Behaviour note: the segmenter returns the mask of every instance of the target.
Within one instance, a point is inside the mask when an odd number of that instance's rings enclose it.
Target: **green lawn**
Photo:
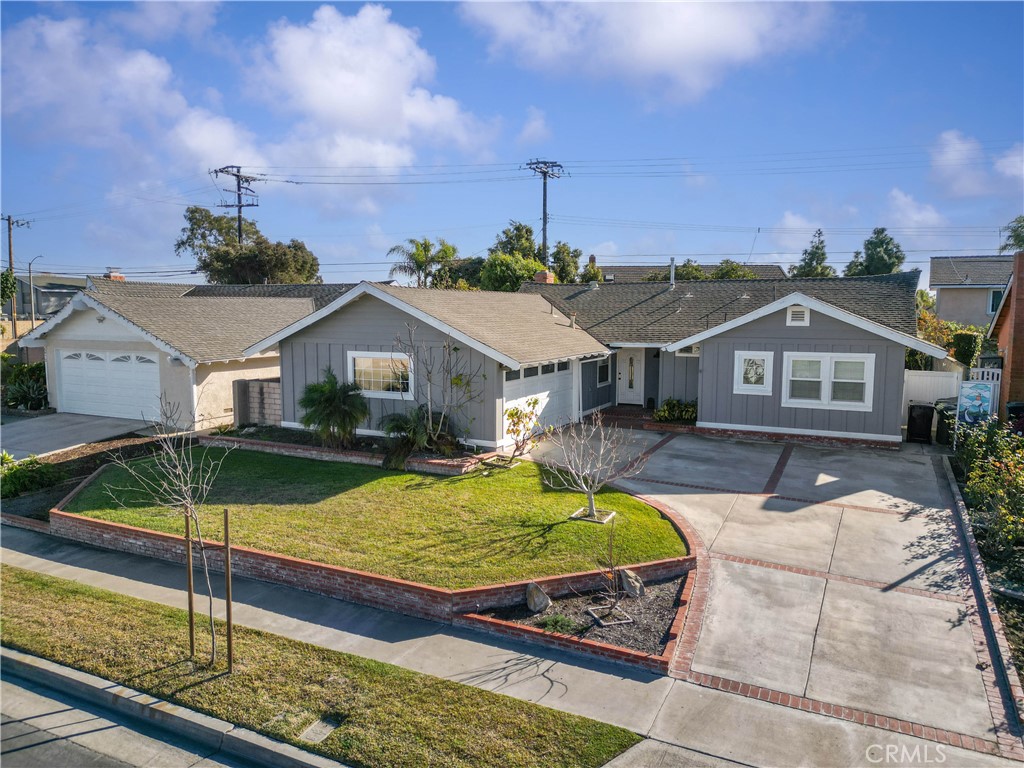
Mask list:
[[[387,664],[241,627],[235,629],[235,674],[227,676],[224,663],[210,670],[187,659],[187,612],[21,569],[3,566],[2,644],[67,665],[300,746],[354,766],[392,767],[429,766],[488,768],[599,766],[640,740],[634,732]],[[341,724],[326,740],[314,746],[298,740],[305,728],[323,716]],[[197,649],[201,654],[210,636],[197,631]]]
[[[232,543],[447,588],[461,588],[593,569],[606,553],[610,526],[567,520],[569,514],[585,504],[584,495],[549,490],[541,483],[539,466],[526,461],[513,469],[448,478],[238,450],[228,454],[204,513],[204,534],[216,540],[222,536],[222,508],[231,509]],[[626,564],[686,555],[686,546],[669,523],[652,508],[625,494],[610,491],[600,494],[599,506],[617,511],[615,533],[619,563]],[[166,532],[181,533],[181,518],[144,502],[124,498],[127,508],[113,502],[105,487],[129,487],[131,478],[120,467],[109,470],[67,506],[69,512]]]

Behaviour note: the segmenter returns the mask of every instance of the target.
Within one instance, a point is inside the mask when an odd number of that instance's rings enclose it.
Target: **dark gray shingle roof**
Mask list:
[[[255,298],[293,298],[312,299],[315,309],[320,309],[350,290],[356,284],[253,284],[249,285],[189,284],[121,281],[91,276],[90,280],[96,293],[104,295],[116,295],[128,297],[153,298],[188,297]]]
[[[687,281],[678,283],[673,291],[666,283],[625,283],[599,284],[595,291],[587,285],[557,285],[525,283],[520,291],[542,295],[564,314],[576,313],[579,324],[604,344],[669,344],[746,314],[794,292],[799,292],[908,335],[916,336],[916,289],[920,274],[917,270],[887,275],[853,278]]]
[[[930,259],[930,288],[950,286],[1005,286],[1012,272],[1013,256],[991,256],[979,255],[977,256],[958,256],[934,257]]]
[[[669,264],[657,265],[597,265],[602,268],[603,279],[618,283],[629,282],[644,282],[653,273],[665,273],[669,268]],[[786,277],[785,271],[779,265],[757,264],[743,265],[749,269],[760,279],[782,279]],[[705,264],[700,266],[704,273],[710,276],[719,265],[715,264]]]
[[[462,333],[522,364],[528,364],[605,353],[606,348],[581,328],[571,328],[567,318],[552,312],[550,304],[540,296],[518,293],[407,288],[375,283],[373,287],[439,320]]]

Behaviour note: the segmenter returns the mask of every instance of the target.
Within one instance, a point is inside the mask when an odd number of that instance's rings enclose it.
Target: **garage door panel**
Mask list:
[[[528,377],[524,375],[528,369],[521,371],[518,379],[504,381],[504,408],[526,407],[526,401],[533,397],[539,399],[537,410],[541,430],[551,426],[560,426],[571,421],[574,412],[573,403],[573,375],[571,366],[565,370]],[[503,417],[503,438],[507,436],[507,423]]]
[[[58,381],[61,411],[69,412],[136,419],[140,418],[153,419],[159,415],[160,378],[156,355],[130,352],[70,351],[58,351]]]

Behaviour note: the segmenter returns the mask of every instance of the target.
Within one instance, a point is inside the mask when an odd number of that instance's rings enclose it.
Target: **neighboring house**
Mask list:
[[[900,442],[905,350],[909,347],[943,359],[948,352],[916,337],[916,289],[919,271],[858,278],[695,281],[690,282],[574,285],[524,284],[521,291],[541,295],[614,352],[614,384],[600,405],[623,404],[654,407],[668,398],[698,401],[697,426],[705,429],[830,437],[879,442]]]
[[[1007,416],[1006,405],[1015,402],[1019,403],[1024,402],[1024,288],[1024,250],[1011,257],[1011,272],[1002,297],[988,331],[988,337],[996,339],[998,351],[1003,360],[999,402],[1001,411],[1000,416]]]
[[[359,383],[372,411],[360,434],[377,434],[381,416],[429,401],[438,409],[446,397],[463,398],[448,385],[455,376],[468,383],[471,399],[453,417],[458,434],[468,443],[491,448],[505,443],[504,409],[538,396],[544,424],[559,424],[579,418],[581,368],[604,369],[604,379],[610,381],[606,363],[609,350],[558,312],[543,297],[512,293],[405,288],[364,282],[327,306],[251,346],[245,354],[260,354],[276,347],[280,349],[282,426],[299,427],[302,412],[297,403],[307,385],[319,380],[328,366],[342,379]],[[444,363],[446,345],[451,350],[450,365]]]
[[[77,292],[86,288],[88,279],[48,273],[38,273],[32,275],[31,286],[27,275],[17,275],[17,291],[16,295],[18,318],[30,318],[32,313],[32,298],[33,292],[35,297],[35,315],[37,319],[47,317],[57,313]],[[9,300],[3,307],[3,314],[10,319],[12,307]]]
[[[331,304],[245,350],[250,355],[280,346],[284,426],[298,426],[302,413],[297,403],[306,385],[319,380],[328,365],[344,380],[360,382],[373,410],[361,432],[374,434],[381,415],[426,401],[425,382],[445,342],[459,346],[467,368],[481,374],[477,395],[462,423],[468,442],[483,446],[508,445],[503,416],[505,409],[535,395],[541,400],[541,426],[565,423],[614,404],[654,407],[668,398],[698,399],[698,428],[778,434],[809,435],[885,443],[900,442],[905,350],[911,348],[945,359],[947,351],[916,338],[916,289],[919,272],[859,278],[702,281],[691,282],[566,285],[548,284],[544,272],[516,294],[397,288],[364,282]],[[405,340],[411,327],[423,345],[411,354]],[[431,401],[438,405],[437,380]]]
[[[632,282],[644,282],[654,275],[661,276],[670,270],[671,264],[661,265],[607,265],[602,267],[602,277],[605,282],[627,283]],[[746,264],[745,267],[753,272],[758,279],[782,279],[787,277],[786,273],[779,265],[753,264]],[[708,277],[718,268],[719,264],[701,264],[700,267]]]
[[[957,257],[931,257],[929,288],[936,292],[935,312],[938,319],[985,328],[990,324],[1001,301],[1004,289],[1011,273],[1013,256],[957,256]]]
[[[280,373],[276,349],[254,356],[243,352],[251,344],[327,304],[349,289],[350,285],[215,286],[128,282],[90,277],[87,289],[76,294],[56,315],[23,338],[22,346],[44,348],[50,403],[57,411],[152,420],[159,416],[161,395],[179,408],[179,425],[206,428],[233,421],[232,381],[274,377]]]

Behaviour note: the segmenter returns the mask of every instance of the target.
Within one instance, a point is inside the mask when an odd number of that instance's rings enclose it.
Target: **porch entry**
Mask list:
[[[644,405],[644,372],[645,352],[644,348],[623,348],[618,351],[617,358],[617,402],[621,404]]]

